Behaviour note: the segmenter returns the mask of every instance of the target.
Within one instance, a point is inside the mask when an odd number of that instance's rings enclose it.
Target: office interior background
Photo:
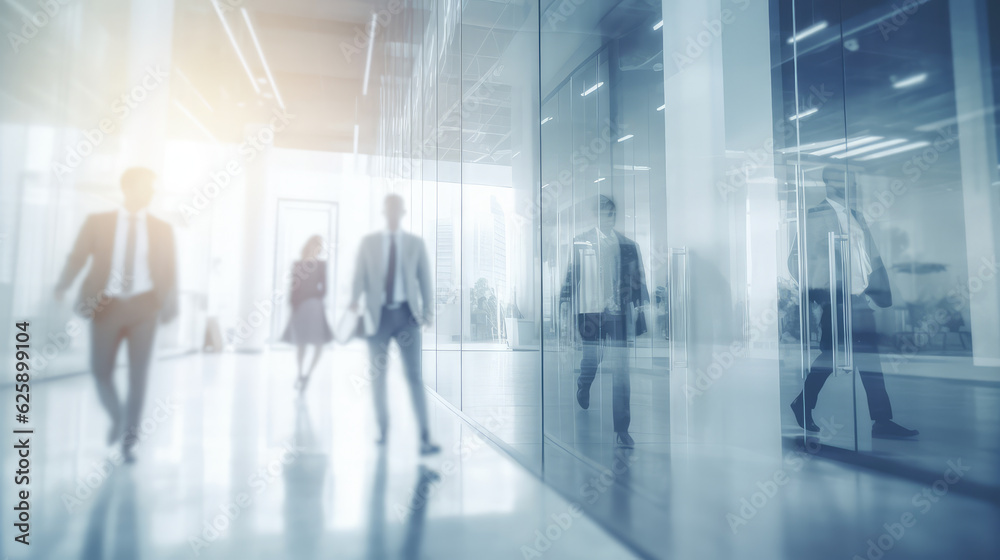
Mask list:
[[[427,498],[423,543],[383,530],[410,557],[474,557],[476,531],[503,534],[481,557],[649,557],[654,558],[993,557],[1000,509],[1000,173],[997,106],[1000,101],[1000,4],[986,0],[336,0],[4,0],[0,20],[8,44],[0,52],[0,337],[5,363],[12,363],[15,321],[29,321],[34,334],[36,532],[42,540],[23,550],[9,538],[11,486],[4,484],[0,553],[15,558],[104,557],[90,547],[96,499],[72,513],[63,500],[100,454],[101,421],[90,381],[87,329],[70,332],[71,306],[51,299],[55,282],[85,216],[120,205],[119,176],[127,166],[147,165],[160,175],[151,212],[172,224],[178,247],[180,314],[157,335],[149,408],[159,383],[187,399],[136,467],[136,507],[96,525],[134,545],[132,557],[191,557],[190,537],[239,484],[237,461],[267,456],[303,419],[292,410],[293,352],[280,340],[287,318],[288,270],[308,237],[322,235],[331,278],[326,313],[334,327],[347,306],[359,240],[382,225],[382,198],[396,192],[406,200],[405,229],[424,238],[433,269],[435,321],[423,338],[423,377],[437,414],[485,441],[492,454]],[[808,257],[788,258],[826,194],[822,171],[832,165],[857,177],[847,201],[864,216],[888,273],[894,305],[875,311],[879,352],[896,422],[920,430],[917,440],[873,439],[863,380],[843,361],[827,383],[813,414],[823,428],[819,443],[799,426],[790,407],[821,344],[819,311],[797,281]],[[370,412],[349,419],[343,399],[368,400],[350,369],[365,359],[357,341],[327,349],[309,399],[320,483],[274,489],[275,507],[251,511],[204,554],[213,557],[365,557],[349,536],[375,534],[367,493],[342,482],[378,473],[368,436],[357,438],[358,456],[332,434],[368,429]],[[577,235],[595,226],[599,194],[617,204],[617,231],[637,242],[648,292],[647,331],[628,343],[633,450],[624,455],[612,428],[612,375],[598,375],[586,412],[575,400],[580,363],[576,319],[560,297]],[[581,506],[588,529],[544,536],[561,506],[533,501],[534,492]],[[970,466],[925,513],[914,497],[956,464]],[[910,509],[918,521],[887,547],[879,538]],[[402,432],[410,415],[405,398],[394,412]],[[318,522],[293,539],[298,514]],[[529,521],[515,529],[499,520],[525,512]],[[779,470],[792,482],[764,491]],[[845,348],[852,338],[849,321],[836,335]],[[3,379],[0,394],[12,402],[12,380]],[[17,459],[5,444],[4,476]],[[123,518],[145,519],[129,534]]]

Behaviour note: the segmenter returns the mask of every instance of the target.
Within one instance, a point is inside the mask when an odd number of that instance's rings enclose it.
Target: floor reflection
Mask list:
[[[549,524],[548,515],[568,510],[570,504],[508,457],[486,443],[469,446],[476,433],[435,398],[429,398],[431,427],[443,446],[440,456],[424,460],[416,453],[418,439],[401,370],[389,369],[389,399],[400,420],[385,446],[375,445],[374,413],[368,388],[356,386],[351,371],[363,371],[366,353],[348,348],[326,354],[306,395],[298,399],[292,390],[294,356],[284,351],[260,355],[196,355],[158,362],[150,380],[149,395],[178,405],[138,446],[138,462],[114,467],[71,509],[63,503],[110,455],[102,435],[106,423],[89,376],[76,376],[39,384],[33,390],[38,412],[35,429],[50,436],[37,440],[32,467],[40,482],[33,492],[33,543],[29,549],[13,549],[0,543],[0,558],[27,559],[243,560],[336,558],[340,559],[509,558]],[[633,558],[623,545],[587,518],[573,521],[580,528],[545,552],[545,559]],[[252,502],[234,515],[224,515],[238,497],[258,488],[247,480],[262,480],[261,469],[272,469],[274,484],[254,493]],[[15,458],[0,448],[0,465],[8,472]],[[10,419],[0,418],[0,429],[11,429]],[[0,387],[0,400],[10,397],[8,389]]]
[[[137,515],[135,473],[127,465],[114,470],[104,482],[97,495],[85,531],[81,556],[82,560],[140,560],[140,554]]]
[[[295,405],[295,427],[293,439],[295,448],[298,452],[294,461],[283,470],[285,489],[284,517],[285,521],[285,535],[289,558],[306,559],[318,558],[321,554],[321,542],[324,529],[325,515],[323,500],[325,483],[328,470],[328,454],[321,451],[315,435],[306,399],[298,399]]]

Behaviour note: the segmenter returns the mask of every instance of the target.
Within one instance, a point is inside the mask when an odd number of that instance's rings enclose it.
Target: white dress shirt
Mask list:
[[[619,239],[613,229],[608,235],[598,228],[599,248],[600,278],[601,293],[600,298],[604,305],[604,311],[611,313],[617,313],[621,312],[619,297],[620,293],[620,278],[621,272]]]
[[[598,228],[596,232],[597,242],[585,241],[575,242],[575,245],[583,245],[579,249],[579,279],[580,285],[577,313],[600,313],[605,312],[617,314],[621,312],[619,299],[620,291],[620,249],[618,236],[613,230],[606,234]]]
[[[388,273],[390,250],[390,237],[394,238],[396,249],[396,257],[393,302],[389,307],[394,308],[398,307],[407,300],[403,283],[402,264],[402,230],[398,229],[394,232],[387,230],[384,231],[382,236],[383,248],[383,270]],[[384,282],[382,288],[384,292]]]
[[[842,233],[848,232],[851,246],[851,291],[853,295],[860,295],[867,289],[869,276],[873,269],[871,264],[870,257],[867,252],[864,231],[861,225],[852,213],[848,213],[843,205],[831,199],[827,199],[837,213]],[[848,227],[848,216],[850,216],[850,227]]]
[[[135,216],[136,237],[132,284],[123,290],[125,258],[129,221],[129,212],[123,209],[118,209],[110,273],[105,292],[112,297],[129,297],[151,291],[153,286],[149,265],[149,255],[148,232],[146,219],[147,211],[141,210]]]

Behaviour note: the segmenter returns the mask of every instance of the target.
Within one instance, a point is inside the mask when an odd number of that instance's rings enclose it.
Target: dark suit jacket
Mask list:
[[[804,287],[813,299],[813,294],[829,294],[830,284],[829,250],[828,233],[832,231],[839,236],[842,232],[837,212],[827,199],[808,211],[806,220],[808,281]],[[892,305],[892,296],[887,272],[867,224],[862,214],[852,209],[851,212],[863,230],[866,247],[872,268],[864,294],[870,297],[877,306],[885,308]],[[793,243],[788,265],[791,275],[798,281],[799,244],[797,238]],[[838,243],[835,255],[837,262],[843,262]]]
[[[85,221],[65,265],[56,287],[60,291],[65,291],[90,259],[91,265],[82,284],[74,309],[83,317],[91,318],[106,302],[103,292],[109,280],[117,223],[117,211],[90,214]],[[176,313],[177,305],[175,247],[172,229],[168,223],[147,213],[146,218],[148,241],[148,262],[157,308],[163,320],[171,320]]]
[[[616,231],[619,240],[620,260],[619,305],[624,315],[631,306],[641,307],[649,303],[649,296],[645,280],[644,270],[638,244]],[[570,302],[579,297],[581,274],[582,252],[597,245],[598,241],[598,232],[595,228],[575,237],[570,267],[560,294],[560,302]],[[645,323],[636,325],[636,335],[644,334]]]
[[[327,290],[327,265],[326,261],[315,260],[310,266],[304,261],[298,261],[293,265],[292,274],[291,305],[294,309],[302,302],[311,298],[324,298]]]

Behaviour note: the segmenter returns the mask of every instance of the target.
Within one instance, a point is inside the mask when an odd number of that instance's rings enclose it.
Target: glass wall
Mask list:
[[[538,120],[537,3],[523,0],[501,4],[488,1],[419,1],[387,26],[385,55],[386,79],[380,88],[379,175],[381,192],[397,192],[410,199],[410,230],[421,232],[429,246],[435,272],[436,316],[432,334],[424,338],[425,382],[449,404],[486,429],[533,468],[539,468],[541,445],[540,325]]]
[[[982,467],[976,479],[992,485],[1000,463],[997,412],[1000,401],[1000,288],[997,283],[998,192],[996,105],[998,10],[992,2],[867,2],[845,0],[825,6],[797,1],[780,1],[780,58],[781,106],[785,116],[781,240],[805,239],[788,262],[790,271],[778,270],[787,289],[782,307],[789,310],[787,364],[782,374],[783,406],[805,387],[801,406],[782,410],[786,433],[804,433],[794,416],[811,412],[814,420],[835,418],[840,429],[826,443],[934,472],[957,456]],[[850,209],[854,218],[840,227],[830,219],[838,208]],[[809,278],[807,287],[794,278]]]
[[[629,446],[633,440],[661,452],[669,434],[667,361],[667,263],[661,250],[665,243],[666,221],[655,217],[664,209],[663,57],[659,7],[637,10],[598,1],[566,16],[554,2],[542,16],[541,64],[543,72],[541,128],[543,305],[545,433],[552,442],[602,465],[612,458],[617,445]],[[596,18],[602,18],[607,30],[594,28]]]

